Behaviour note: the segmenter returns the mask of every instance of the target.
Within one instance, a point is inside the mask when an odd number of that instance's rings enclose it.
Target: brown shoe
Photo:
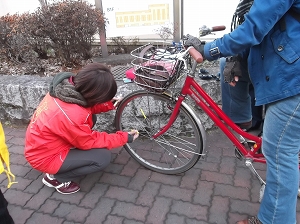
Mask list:
[[[236,223],[237,224],[262,224],[262,222],[256,217],[258,216],[253,216],[255,217],[251,217],[246,220],[243,220]]]
[[[43,178],[42,181],[46,186],[55,188],[59,193],[64,194],[70,194],[78,192],[80,189],[79,185],[71,181],[62,183],[60,182],[56,179],[50,175],[46,173]]]

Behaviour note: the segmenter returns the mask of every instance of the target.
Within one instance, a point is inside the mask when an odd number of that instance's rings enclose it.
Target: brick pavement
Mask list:
[[[9,203],[9,210],[16,224],[100,224],[140,224],[144,223],[151,224],[194,224],[215,223],[219,224],[232,223],[244,218],[248,215],[255,215],[259,207],[258,198],[259,182],[243,164],[243,163],[235,158],[232,143],[218,130],[210,131],[207,136],[207,145],[208,155],[205,159],[201,159],[192,169],[182,175],[164,175],[147,170],[134,161],[123,148],[113,149],[113,161],[104,172],[89,175],[78,180],[82,191],[72,195],[61,195],[54,190],[43,185],[41,181],[42,173],[32,169],[26,161],[23,155],[25,127],[18,128],[4,127],[8,147],[11,154],[11,169],[17,178],[18,184],[14,184],[9,190],[5,188],[7,182],[4,175],[0,175],[0,186]],[[254,165],[264,177],[265,165],[258,164]],[[300,220],[300,211],[298,207],[298,220]]]

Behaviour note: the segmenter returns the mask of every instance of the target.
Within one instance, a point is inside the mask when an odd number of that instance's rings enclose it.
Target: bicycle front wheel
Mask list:
[[[167,124],[171,115],[176,102],[166,95],[153,93],[145,91],[136,91],[126,96],[119,105],[116,114],[116,129],[124,131],[129,131],[136,128],[140,133],[138,138],[132,143],[127,143],[124,147],[129,154],[138,162],[149,169],[158,172],[166,174],[175,174],[184,172],[192,168],[199,159],[203,150],[203,140],[201,132],[195,119],[185,107],[181,105],[179,113],[176,119],[170,128],[162,135],[155,139],[151,137]]]

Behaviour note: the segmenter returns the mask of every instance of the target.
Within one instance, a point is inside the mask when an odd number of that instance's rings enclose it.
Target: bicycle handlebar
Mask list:
[[[197,63],[199,63],[203,62],[203,57],[200,52],[199,52],[193,47],[189,47],[188,52],[189,50],[189,53],[194,59]]]
[[[226,26],[222,25],[218,26],[215,26],[211,28],[211,30],[212,32],[217,31],[222,31],[226,29]]]
[[[208,27],[205,25],[199,28],[199,37],[202,37],[212,33],[212,32],[225,30],[227,28],[223,25],[210,27]]]

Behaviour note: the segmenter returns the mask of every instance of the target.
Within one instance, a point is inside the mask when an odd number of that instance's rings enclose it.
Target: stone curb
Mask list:
[[[27,125],[29,122],[32,115],[42,99],[48,91],[49,85],[53,77],[44,77],[28,75],[20,76],[0,75],[0,120],[7,125]],[[210,81],[201,80],[196,78],[196,79],[213,99],[218,103],[220,103],[220,89],[219,82],[214,80]],[[114,124],[110,121],[114,120],[115,111],[110,111],[110,112],[102,114],[98,116],[98,122],[95,128],[106,130],[114,130]],[[116,55],[106,58],[96,58],[94,61],[111,65],[129,63],[131,59],[129,55]],[[126,84],[119,80],[117,81],[118,87],[118,94],[122,94],[123,97],[138,88],[134,83]],[[209,129],[213,127],[213,122],[202,112],[198,110],[196,112],[200,113],[200,118],[205,128]]]

